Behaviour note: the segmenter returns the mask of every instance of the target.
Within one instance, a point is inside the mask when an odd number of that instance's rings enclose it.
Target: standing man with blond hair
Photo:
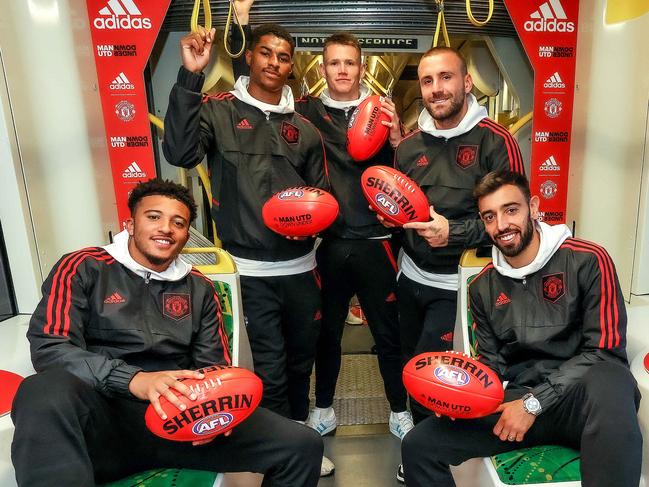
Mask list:
[[[333,406],[334,393],[341,364],[341,341],[350,298],[356,294],[363,309],[376,344],[379,365],[391,411],[389,419],[390,431],[401,439],[413,426],[411,416],[407,409],[406,394],[401,381],[402,364],[396,303],[396,257],[390,232],[378,223],[361,191],[360,177],[364,170],[373,165],[393,165],[394,148],[401,139],[401,128],[394,104],[386,98],[381,109],[390,117],[390,122],[384,122],[390,129],[389,139],[377,155],[366,161],[355,162],[346,150],[348,123],[355,108],[372,93],[362,82],[365,71],[360,44],[357,38],[350,33],[341,32],[330,35],[324,42],[320,72],[327,82],[327,87],[318,97],[306,96],[296,101],[296,110],[313,123],[322,133],[326,150],[332,190],[340,205],[341,216],[323,236],[323,240],[318,249],[318,265],[323,281],[323,324],[316,357],[316,406],[311,412],[306,423],[324,435],[336,429],[337,422]],[[236,1],[239,19],[249,34],[249,12],[253,1]],[[238,51],[241,41],[238,30],[233,30],[233,49]],[[234,60],[235,77],[245,72],[245,67],[240,61]]]

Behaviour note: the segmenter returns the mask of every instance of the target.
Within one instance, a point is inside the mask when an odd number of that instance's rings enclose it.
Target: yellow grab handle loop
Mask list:
[[[433,47],[437,47],[439,39],[440,29],[441,29],[444,39],[445,44],[448,48],[451,46],[446,26],[444,15],[444,7],[443,0],[435,0],[437,4],[438,10],[438,15],[436,28],[433,43]]]
[[[198,21],[201,5],[201,0],[195,0],[192,12],[190,23],[190,28],[193,33],[198,32]],[[212,27],[211,9],[209,0],[202,0],[204,12],[205,28],[208,31],[210,31]]]
[[[484,21],[478,21],[473,15],[471,8],[471,0],[466,0],[466,9],[469,20],[474,26],[481,27],[485,26],[490,20],[493,14],[494,6],[494,0],[489,0],[489,9],[487,17]]]
[[[224,42],[224,48],[227,54],[232,58],[237,58],[241,56],[245,50],[246,43],[245,34],[244,30],[240,23],[238,15],[234,6],[233,0],[229,0],[229,6],[228,15],[224,31],[223,44]],[[231,26],[233,12],[238,27],[242,36],[243,40],[241,48],[237,53],[232,53],[228,45],[228,38]]]

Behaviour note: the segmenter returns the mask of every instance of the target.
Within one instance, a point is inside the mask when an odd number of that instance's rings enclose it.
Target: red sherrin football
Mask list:
[[[374,210],[388,221],[396,225],[401,226],[406,223],[415,222],[424,222],[430,220],[429,204],[425,195],[415,182],[396,169],[386,166],[371,166],[365,170],[361,176],[361,185],[363,193]]]
[[[348,124],[347,137],[347,148],[348,152],[355,161],[364,161],[371,158],[381,149],[388,137],[390,128],[380,123],[383,121],[390,121],[390,117],[381,111],[381,102],[384,98],[377,95],[370,96],[363,100],[353,112]]]
[[[263,388],[261,380],[252,372],[242,368],[214,365],[199,370],[205,374],[204,379],[179,379],[197,394],[197,399],[192,401],[173,390],[187,406],[186,411],[180,411],[164,397],[160,398],[161,407],[167,415],[167,420],[162,420],[150,404],[145,413],[145,423],[149,430],[157,436],[174,441],[192,441],[208,439],[228,431],[246,419],[257,407],[261,401]]]
[[[328,192],[318,188],[303,186],[287,188],[273,195],[264,205],[262,209],[262,217],[266,226],[277,233],[286,236],[304,237],[314,235],[328,228],[335,220],[339,211],[339,205],[335,198]]]
[[[488,367],[460,352],[448,351],[444,352],[426,352],[412,358],[403,369],[403,382],[407,391],[414,399],[425,407],[437,413],[456,418],[476,418],[491,414],[503,402],[504,394],[502,385],[496,373]]]

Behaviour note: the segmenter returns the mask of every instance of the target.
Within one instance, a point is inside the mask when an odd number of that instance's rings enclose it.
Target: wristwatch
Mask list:
[[[522,398],[523,403],[523,407],[526,412],[535,416],[541,413],[542,409],[541,405],[538,399],[531,393],[526,393]]]

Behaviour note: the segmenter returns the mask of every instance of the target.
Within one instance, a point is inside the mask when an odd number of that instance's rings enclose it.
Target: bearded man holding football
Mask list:
[[[352,34],[341,32],[328,37],[323,44],[323,59],[320,70],[328,85],[319,97],[307,96],[297,100],[295,108],[321,131],[325,145],[332,192],[340,204],[340,217],[324,234],[317,253],[318,267],[322,277],[323,320],[318,345],[315,366],[315,406],[305,423],[324,435],[334,431],[337,425],[333,404],[335,388],[341,365],[341,341],[350,298],[356,294],[367,318],[367,322],[375,341],[380,370],[390,408],[389,424],[391,432],[400,439],[414,426],[407,405],[407,397],[401,381],[402,362],[396,303],[396,259],[390,231],[378,223],[360,189],[360,178],[364,170],[374,165],[393,165],[394,149],[401,139],[401,128],[394,104],[387,98],[383,100],[381,110],[390,118],[382,123],[390,128],[389,138],[377,154],[367,160],[356,162],[347,151],[347,128],[355,108],[373,93],[361,82],[365,72],[360,45]],[[249,12],[253,2],[245,0],[235,3],[244,30],[250,37]],[[233,50],[238,50],[242,42],[238,29],[233,29]],[[235,76],[245,73],[246,67],[241,61],[233,60]]]
[[[605,249],[594,243],[572,237],[566,225],[548,225],[538,221],[539,199],[531,196],[528,182],[523,175],[508,171],[488,173],[476,186],[474,192],[482,221],[493,244],[492,261],[473,280],[469,288],[469,300],[475,328],[479,360],[508,382],[504,401],[493,415],[478,419],[451,421],[447,418],[429,418],[418,424],[402,443],[405,476],[409,487],[455,487],[449,468],[473,457],[482,457],[542,444],[561,445],[580,450],[581,485],[585,487],[637,487],[640,479],[642,456],[642,438],[637,417],[640,395],[628,364],[626,352],[626,311],[614,264]]]
[[[404,225],[405,236],[397,291],[402,345],[407,360],[422,352],[447,350],[453,348],[453,333],[455,321],[458,284],[457,268],[463,251],[489,242],[472,196],[472,188],[482,176],[493,170],[506,169],[523,172],[523,162],[517,143],[506,129],[489,119],[485,108],[479,105],[472,92],[473,84],[464,59],[457,50],[439,46],[423,54],[418,67],[418,76],[424,107],[418,119],[418,129],[404,138],[396,150],[395,167],[416,182],[427,196],[430,205],[430,221],[423,223],[408,223]],[[430,413],[411,400],[411,409],[416,423]]]
[[[162,419],[166,419],[159,402],[164,398],[184,412],[197,395],[180,380],[204,378],[196,369],[214,364],[230,364],[230,354],[218,299],[211,281],[177,257],[189,238],[189,225],[196,216],[196,205],[187,189],[168,181],[152,180],[135,187],[129,198],[130,219],[111,245],[87,248],[62,256],[42,286],[43,297],[31,319],[28,332],[33,365],[37,373],[24,379],[16,395],[12,410],[15,432],[12,447],[12,458],[19,487],[89,487],[152,468],[171,467],[226,472],[252,471],[265,474],[267,486],[317,485],[323,441],[313,431],[260,407],[226,436],[195,442],[177,442],[157,437],[145,427],[145,413],[150,403]]]

